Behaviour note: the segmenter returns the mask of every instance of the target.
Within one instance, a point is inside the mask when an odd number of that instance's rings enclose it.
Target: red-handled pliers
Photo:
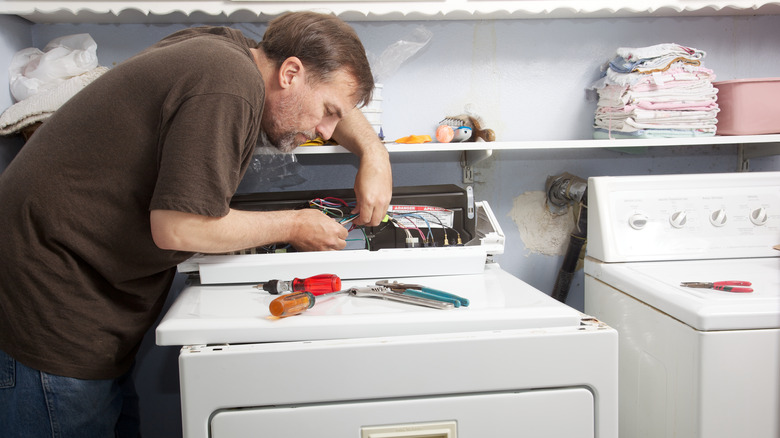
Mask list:
[[[753,292],[753,289],[748,287],[740,287],[743,286],[751,286],[753,283],[746,281],[718,281],[714,282],[682,282],[680,286],[695,288],[705,288],[731,292],[743,292],[741,293]]]

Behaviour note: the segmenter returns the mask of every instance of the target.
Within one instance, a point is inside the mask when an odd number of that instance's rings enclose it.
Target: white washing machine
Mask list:
[[[196,257],[182,269],[198,271],[200,280],[209,283],[187,286],[157,327],[157,344],[183,346],[179,358],[183,430],[187,438],[257,437],[332,438],[452,437],[471,438],[526,436],[558,438],[587,437],[617,438],[617,334],[613,329],[562,304],[502,270],[489,256],[486,242],[496,240],[492,233],[462,247],[345,251],[329,253],[265,254]],[[444,311],[377,299],[340,295],[322,301],[300,315],[274,319],[267,308],[274,297],[247,282],[300,278],[321,273],[334,273],[342,277],[343,288],[371,285],[379,278],[421,284],[469,298],[469,306]],[[243,284],[227,284],[233,279],[239,279]]]
[[[780,172],[751,173],[612,177],[593,177],[588,182],[588,248],[585,266],[585,311],[614,328],[619,332],[619,428],[621,437],[684,437],[689,438],[780,437],[780,250]],[[743,293],[680,286],[682,282],[735,281],[750,281],[753,292]]]

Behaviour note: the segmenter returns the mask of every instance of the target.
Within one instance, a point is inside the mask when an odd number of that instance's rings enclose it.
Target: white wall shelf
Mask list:
[[[83,23],[192,23],[263,22],[290,10],[317,10],[331,12],[348,21],[457,20],[556,18],[588,18],[650,16],[698,16],[780,14],[780,1],[740,0],[648,0],[640,2],[633,0],[437,0],[431,1],[393,0],[344,0],[340,1],[316,0],[279,0],[271,1],[237,0],[104,1],[94,0],[71,1],[51,0],[0,0],[0,13],[20,16],[36,23],[55,23],[60,22]]]
[[[749,171],[749,159],[773,155],[780,155],[780,133],[771,135],[729,136],[682,138],[591,140],[557,140],[445,143],[404,144],[386,143],[389,153],[406,153],[462,151],[461,164],[463,171],[463,183],[473,183],[472,169],[475,164],[491,156],[494,150],[560,150],[610,148],[625,150],[653,147],[731,145],[737,146],[738,156],[736,169],[740,171]],[[310,146],[300,147],[295,150],[295,154],[327,154],[350,153],[342,146]]]
[[[392,153],[411,152],[509,150],[558,149],[628,148],[679,146],[722,145],[773,145],[780,148],[780,133],[771,135],[698,137],[690,138],[629,139],[601,140],[554,140],[520,141],[476,142],[452,143],[438,143],[408,144],[386,143],[388,151]],[[349,153],[342,146],[306,146],[295,149],[295,154],[314,154]]]

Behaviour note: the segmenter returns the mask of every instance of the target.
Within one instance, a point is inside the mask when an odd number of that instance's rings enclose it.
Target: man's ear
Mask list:
[[[289,57],[281,64],[279,71],[279,79],[281,88],[286,89],[293,85],[293,81],[303,83],[304,78],[304,66],[298,57]]]

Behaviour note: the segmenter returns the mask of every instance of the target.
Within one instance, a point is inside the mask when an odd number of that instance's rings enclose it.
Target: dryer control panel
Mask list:
[[[772,247],[780,243],[780,172],[761,172],[755,173],[594,177],[589,179],[588,255],[604,262],[705,259],[780,256]]]

